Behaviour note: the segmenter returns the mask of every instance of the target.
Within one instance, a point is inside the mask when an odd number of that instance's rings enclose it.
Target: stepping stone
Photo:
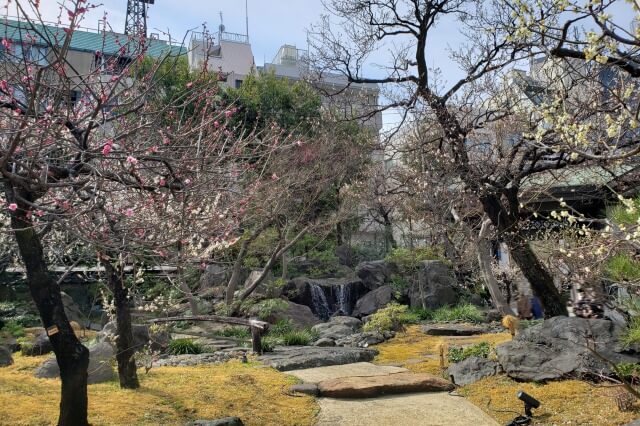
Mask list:
[[[424,334],[435,336],[469,336],[487,333],[487,331],[484,327],[461,324],[439,324],[435,325],[426,325],[421,328]]]
[[[435,392],[450,391],[454,389],[454,385],[448,381],[429,374],[419,374],[405,372],[380,376],[360,376],[348,377],[326,380],[318,383],[318,388],[321,396],[325,397],[340,398],[368,398],[394,394],[422,392]]]
[[[320,398],[318,401],[320,409],[316,426],[345,426],[349,425],[388,426],[392,425],[405,426],[500,426],[480,409],[464,398],[443,393],[419,393],[387,396],[367,399],[346,399]]]
[[[258,358],[259,361],[280,371],[286,371],[336,365],[350,364],[354,363],[371,361],[378,352],[372,349],[362,348],[338,347],[320,347],[304,346],[306,347],[285,348],[279,347],[273,352],[266,353]]]
[[[408,372],[407,368],[402,368],[398,366],[383,366],[374,364],[367,362],[352,363],[354,364],[328,366],[291,371],[288,373],[307,383],[317,383],[328,380],[347,377],[360,376],[373,376],[394,374],[395,373]]]

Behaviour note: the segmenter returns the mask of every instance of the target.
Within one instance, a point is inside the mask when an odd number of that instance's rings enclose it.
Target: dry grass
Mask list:
[[[464,337],[451,337],[429,336],[422,333],[419,326],[412,326],[407,328],[406,333],[398,333],[396,337],[376,347],[380,353],[374,362],[378,364],[396,365],[404,367],[412,371],[441,375],[439,351],[441,346],[445,345],[445,359],[447,346],[464,346],[476,344],[484,341],[496,345],[511,340],[511,335],[507,333],[492,334]]]
[[[582,425],[605,426],[623,425],[640,416],[640,410],[623,413],[618,410],[614,399],[618,388],[598,386],[585,382],[574,380],[559,381],[546,384],[518,383],[505,376],[496,376],[487,378],[461,389],[460,393],[469,399],[503,425],[523,412],[523,405],[516,397],[517,390],[523,390],[542,401],[541,409],[534,411],[536,425]],[[460,338],[428,336],[421,332],[419,326],[412,326],[407,329],[406,333],[399,333],[395,338],[375,347],[381,352],[374,362],[380,364],[391,364],[405,367],[412,371],[440,375],[444,373],[440,367],[439,352],[440,345],[461,346],[474,344],[485,341],[495,345],[511,340],[510,333],[491,334]]]
[[[639,416],[639,411],[625,412],[619,412],[614,399],[618,387],[605,387],[574,380],[551,382],[546,384],[524,383],[518,383],[504,376],[496,376],[487,378],[463,388],[460,392],[490,415],[503,424],[515,416],[514,412],[523,413],[523,404],[516,398],[516,394],[519,390],[523,390],[541,401],[542,405],[539,409],[534,410],[534,425],[581,425],[606,426],[625,425]]]
[[[138,425],[183,424],[188,421],[198,419],[212,419],[228,416],[238,416],[248,425],[312,425],[318,408],[312,397],[289,397],[282,391],[287,385],[295,383],[295,379],[269,368],[237,362],[230,362],[219,366],[179,367],[166,367],[153,369],[147,374],[141,373],[141,388],[135,391],[121,390],[116,382],[89,386],[89,420],[94,425]],[[2,413],[0,425],[45,425],[56,424],[60,385],[59,380],[36,379],[31,373],[47,357],[23,357],[17,354],[14,365],[0,369],[0,405]]]

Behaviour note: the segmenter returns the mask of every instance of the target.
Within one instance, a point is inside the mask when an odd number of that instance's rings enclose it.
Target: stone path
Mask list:
[[[349,399],[319,398],[320,412],[318,418],[317,426],[436,426],[498,426],[495,422],[477,407],[462,397],[440,392],[435,393],[417,393],[361,399]],[[382,376],[409,371],[403,368],[388,366],[380,366],[365,362],[349,364],[289,371],[288,374],[292,374],[307,383],[317,383],[325,380],[357,376]]]

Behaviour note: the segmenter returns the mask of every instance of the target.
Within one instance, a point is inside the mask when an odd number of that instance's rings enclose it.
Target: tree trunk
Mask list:
[[[493,194],[487,194],[480,197],[483,209],[493,224],[504,237],[505,241],[511,252],[513,259],[529,282],[534,293],[540,300],[544,308],[546,317],[568,315],[566,307],[562,301],[561,296],[553,281],[552,276],[538,259],[523,236],[519,234],[517,227],[517,218],[513,217],[518,213],[510,215],[497,196]]]
[[[18,202],[19,210],[11,215],[11,224],[22,260],[25,267],[29,289],[40,315],[43,325],[46,330],[59,366],[62,385],[58,426],[81,426],[88,425],[87,414],[88,399],[87,394],[87,385],[89,357],[89,351],[77,338],[65,313],[59,286],[55,280],[50,276],[45,260],[41,242],[31,221],[23,214],[30,208],[24,203]],[[13,194],[8,192],[8,199],[12,199]],[[21,194],[25,198],[30,194]]]
[[[500,289],[492,269],[491,250],[490,244],[486,236],[490,220],[486,220],[482,225],[479,235],[477,245],[480,270],[484,278],[492,300],[497,310],[503,315],[515,315],[515,314],[505,299]]]
[[[511,243],[507,242],[513,258],[526,278],[529,282],[535,295],[540,299],[545,311],[545,316],[550,317],[555,316],[568,315],[567,309],[561,298],[560,294],[555,285],[552,277],[545,267],[540,262],[528,243]]]
[[[113,266],[109,261],[113,258],[100,256],[101,263],[105,269],[108,284],[113,294],[116,312],[117,332],[116,347],[117,351],[116,356],[120,386],[122,389],[136,389],[140,387],[137,372],[135,360],[135,350],[132,326],[131,313],[128,295],[128,291],[123,281],[124,277],[121,267]]]

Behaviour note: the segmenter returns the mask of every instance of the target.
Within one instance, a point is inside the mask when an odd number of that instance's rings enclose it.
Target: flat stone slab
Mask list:
[[[290,371],[289,374],[297,377],[306,383],[318,383],[322,381],[346,377],[359,376],[375,376],[392,374],[396,373],[407,372],[408,370],[404,368],[392,366],[381,366],[366,362],[360,362],[351,364],[330,366]]]
[[[422,327],[422,330],[425,334],[435,336],[469,336],[487,333],[487,329],[483,327],[463,324],[435,324],[433,325],[426,325]]]
[[[382,426],[397,425],[410,426],[498,426],[498,424],[480,409],[462,397],[449,395],[448,393],[423,393],[417,394],[394,395],[367,399],[345,399],[319,398],[320,412],[318,418],[317,426],[351,426],[355,425]]]
[[[324,397],[341,398],[368,398],[396,394],[422,392],[435,392],[450,391],[454,389],[454,385],[450,382],[444,379],[428,374],[419,374],[408,372],[399,373],[376,376],[359,376],[338,378],[324,381],[318,383],[319,394]]]
[[[303,346],[305,347],[276,348],[274,352],[270,352],[258,357],[259,361],[266,365],[274,368],[280,371],[286,371],[336,365],[340,365],[371,361],[378,352],[372,349],[364,348],[338,347],[323,347]]]

